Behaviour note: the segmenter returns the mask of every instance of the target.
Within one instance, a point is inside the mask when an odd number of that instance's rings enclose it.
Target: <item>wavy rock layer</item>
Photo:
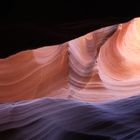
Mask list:
[[[99,53],[98,62],[98,68],[100,77],[106,88],[113,90],[126,91],[132,91],[130,92],[138,91],[138,93],[140,89],[139,85],[140,79],[140,32],[139,25],[140,27],[140,19],[138,18],[137,18],[127,23],[119,25],[118,29],[117,30],[105,43],[101,48]]]
[[[0,106],[0,138],[3,140],[74,140],[117,140],[136,140],[140,139],[140,124],[139,117],[140,109],[139,111],[140,106],[139,101],[140,103],[140,96],[135,96],[137,97],[130,98],[108,103],[101,103],[81,102],[76,100],[43,98],[26,101],[24,101],[13,103],[8,103],[4,105],[2,103]]]
[[[54,96],[66,98],[71,98],[90,101],[100,101],[112,99],[117,99],[126,97],[138,94],[140,87],[139,85],[140,81],[140,56],[139,46],[140,40],[140,27],[139,29],[140,22],[140,18],[135,18],[129,22],[121,24],[117,26],[116,25],[103,28],[93,32],[91,32],[83,36],[70,41],[59,45],[43,47],[38,49],[24,51],[9,57],[5,59],[0,59],[0,92],[1,90],[0,99],[1,102],[10,101],[14,101],[26,99],[30,99],[47,96]]]
[[[55,90],[65,88],[67,87],[68,67],[68,65],[67,44],[60,45],[58,45],[51,47],[45,47],[41,48],[31,51],[25,51],[10,57],[6,59],[1,59],[0,62],[0,90],[1,92],[0,97],[0,101],[6,101],[17,100],[26,99],[37,98],[39,97],[53,95]]]

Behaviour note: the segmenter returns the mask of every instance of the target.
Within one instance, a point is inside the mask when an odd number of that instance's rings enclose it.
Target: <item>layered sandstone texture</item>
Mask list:
[[[140,86],[140,18],[135,18],[130,21],[126,23],[122,23],[118,25],[109,26],[89,33],[80,37],[61,44],[50,46],[44,46],[38,49],[30,50],[23,51],[0,60],[0,102],[16,101],[29,99],[33,99],[43,97],[50,97],[70,99],[75,99],[85,101],[92,101],[96,102],[114,100],[128,97],[133,96],[139,94]]]

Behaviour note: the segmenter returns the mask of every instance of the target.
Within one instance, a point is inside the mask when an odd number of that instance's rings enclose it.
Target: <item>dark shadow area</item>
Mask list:
[[[135,3],[130,4],[129,0],[126,5],[126,3],[122,3],[112,1],[106,2],[100,0],[92,2],[88,1],[75,2],[71,1],[51,1],[37,0],[33,1],[21,0],[20,1],[16,0],[10,1],[6,0],[0,3],[0,58],[4,58],[8,56],[23,50],[31,49],[47,45],[51,45],[65,42],[72,39],[99,28],[128,21],[129,20],[140,15],[139,4]]]

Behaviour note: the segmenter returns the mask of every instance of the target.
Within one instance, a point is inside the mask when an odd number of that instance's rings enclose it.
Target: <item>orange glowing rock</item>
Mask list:
[[[54,90],[61,89],[61,87],[63,87],[67,86],[68,68],[67,44],[66,43],[62,45],[58,45],[50,47],[43,47],[38,49],[26,51],[24,51],[9,57],[5,59],[1,59],[0,62],[0,101],[8,101],[24,99],[30,99],[39,97],[52,95]]]
[[[101,101],[119,99],[138,94],[140,87],[140,42],[140,18],[136,18],[123,24],[106,27],[87,34],[83,36],[65,43],[53,46],[48,46],[32,50],[29,50],[21,52],[4,59],[0,59],[0,102],[13,101],[37,98],[46,96],[53,97],[68,98],[72,98],[81,100],[96,101]]]
[[[126,90],[132,90],[132,91],[140,89],[139,85],[140,79],[140,45],[139,47],[140,41],[140,31],[138,27],[139,24],[140,26],[140,18],[136,18],[127,23],[121,24],[119,25],[117,30],[104,44],[101,48],[99,54],[98,60],[98,64],[99,74],[104,84],[107,88],[115,90],[116,89],[125,91]]]

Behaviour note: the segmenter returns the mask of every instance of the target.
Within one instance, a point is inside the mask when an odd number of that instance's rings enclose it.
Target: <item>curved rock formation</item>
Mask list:
[[[19,100],[36,98],[44,96],[49,96],[49,95],[53,96],[53,94],[56,96],[57,93],[52,93],[55,91],[62,88],[67,88],[68,66],[67,44],[65,43],[62,45],[58,45],[50,47],[45,47],[34,50],[24,51],[9,57],[5,59],[1,59],[0,62],[0,93],[1,91],[0,97],[0,101],[15,101]]]
[[[72,98],[81,100],[94,101],[100,101],[112,99],[117,99],[126,97],[138,94],[140,87],[139,88],[140,78],[140,56],[139,46],[140,40],[140,18],[136,18],[123,24],[106,27],[89,33],[83,36],[59,45],[52,46],[48,46],[37,49],[24,51],[16,54],[4,59],[0,59],[0,102],[13,101],[37,98],[47,96],[55,96],[63,98]]]
[[[139,84],[140,82],[140,45],[139,47],[140,41],[140,28],[139,30],[140,22],[140,18],[136,18],[125,24],[120,24],[117,30],[105,43],[101,48],[99,53],[98,62],[98,68],[100,77],[106,88],[113,90],[126,91],[130,91],[131,89],[131,92],[140,90]]]
[[[103,104],[92,103],[76,101],[76,100],[65,99],[43,98],[25,101],[21,101],[14,103],[15,102],[4,104],[0,104],[0,139],[5,140],[27,140],[25,139],[32,140],[32,139],[37,140],[96,140],[139,140],[140,138],[140,122],[139,117],[140,109],[139,111],[140,106],[139,101],[140,103],[140,96],[136,96],[136,97],[120,100]]]

